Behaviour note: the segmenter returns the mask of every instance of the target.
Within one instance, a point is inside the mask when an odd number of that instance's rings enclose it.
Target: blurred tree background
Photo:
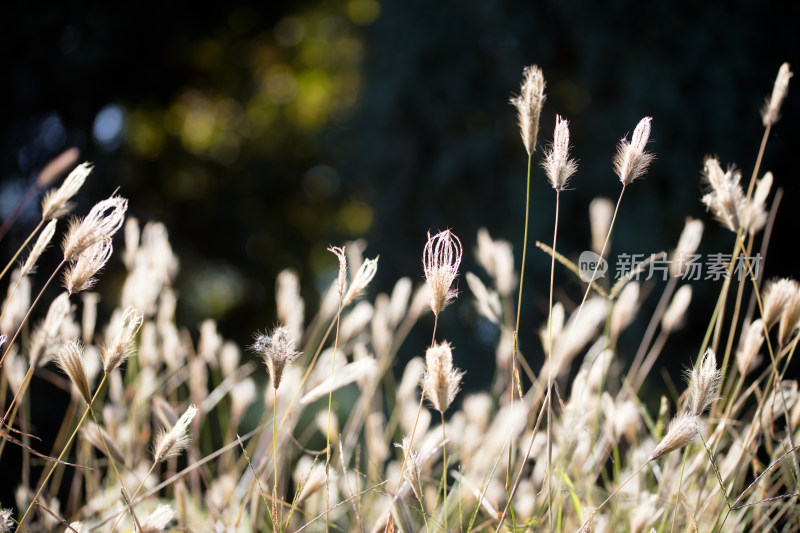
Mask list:
[[[722,3],[671,2],[338,0],[287,2],[152,3],[74,1],[6,4],[0,21],[4,92],[0,130],[0,217],[7,217],[46,161],[72,145],[97,166],[79,197],[78,215],[117,189],[130,200],[130,216],[165,222],[180,262],[178,320],[195,335],[203,318],[215,318],[223,335],[245,346],[253,333],[274,323],[274,276],[289,267],[300,273],[310,312],[335,274],[335,259],[325,247],[364,237],[367,257],[380,255],[379,270],[370,291],[389,291],[401,275],[422,282],[421,255],[427,232],[451,228],[465,244],[465,270],[480,272],[472,254],[479,226],[512,243],[519,263],[522,239],[526,157],[508,98],[519,90],[523,67],[536,62],[543,69],[548,85],[539,146],[550,140],[556,113],[569,119],[578,171],[562,201],[559,250],[574,258],[589,245],[588,203],[599,194],[615,200],[621,187],[610,165],[616,144],[645,115],[653,116],[652,149],[657,157],[647,176],[631,185],[623,201],[610,253],[648,253],[673,249],[687,215],[708,221],[701,251],[730,253],[733,237],[709,219],[700,203],[702,156],[713,153],[725,164],[737,164],[749,178],[762,134],[759,110],[783,61],[797,65],[800,4],[744,0]],[[800,275],[794,261],[797,223],[792,208],[800,198],[790,154],[798,146],[800,106],[794,81],[767,150],[764,167],[786,191],[765,275]],[[462,276],[460,301],[442,315],[441,336],[455,343],[457,364],[467,369],[467,388],[488,386],[498,332],[477,317]],[[522,350],[538,365],[542,360],[536,331],[546,321],[549,257],[530,246],[522,324]],[[719,285],[698,282],[686,333],[669,340],[666,359],[677,367],[693,361]],[[551,241],[555,196],[538,165],[533,170],[531,241]],[[32,203],[0,245],[8,258],[38,220],[38,203]],[[621,339],[620,357],[632,357],[657,297],[651,293],[635,325]],[[124,272],[117,258],[98,283],[106,311],[114,307]],[[401,351],[404,358],[424,353],[433,319],[420,325]],[[555,278],[564,298],[579,299],[579,287],[562,268]]]

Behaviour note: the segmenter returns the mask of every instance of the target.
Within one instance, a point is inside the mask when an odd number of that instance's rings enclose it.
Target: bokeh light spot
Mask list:
[[[92,130],[95,141],[104,149],[109,151],[118,147],[122,139],[122,134],[124,130],[125,115],[123,109],[119,106],[115,104],[109,104],[102,108],[95,117]]]
[[[353,23],[361,25],[367,25],[375,21],[380,16],[380,4],[375,0],[350,0],[346,6],[347,15]]]

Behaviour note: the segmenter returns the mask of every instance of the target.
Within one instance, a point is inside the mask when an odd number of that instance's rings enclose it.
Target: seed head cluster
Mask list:
[[[250,347],[252,352],[262,357],[263,360],[272,379],[273,388],[277,390],[281,382],[282,376],[286,366],[294,361],[300,354],[295,348],[295,341],[290,338],[288,329],[284,326],[280,326],[275,328],[271,335],[266,333],[256,335],[254,343]]]
[[[426,280],[430,290],[430,304],[434,315],[438,315],[458,294],[457,290],[453,289],[452,285],[458,274],[458,270],[462,259],[463,249],[460,241],[457,236],[448,230],[432,235],[428,234],[428,239],[423,252],[423,268]]]

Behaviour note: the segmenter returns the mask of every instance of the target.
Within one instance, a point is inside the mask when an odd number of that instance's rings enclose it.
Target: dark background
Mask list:
[[[657,156],[647,175],[629,187],[618,218],[611,253],[649,253],[674,248],[686,215],[708,220],[701,251],[730,253],[733,239],[703,212],[700,174],[704,154],[718,155],[723,165],[737,164],[749,180],[763,129],[759,112],[783,60],[798,66],[797,24],[800,8],[797,2],[515,2],[351,0],[345,1],[173,3],[37,2],[5,4],[0,15],[0,60],[3,66],[0,132],[0,217],[5,217],[45,163],[68,146],[77,146],[97,167],[79,196],[78,215],[117,188],[130,200],[130,215],[165,222],[180,262],[178,320],[195,334],[202,318],[217,318],[221,333],[244,347],[254,332],[275,322],[274,277],[285,267],[299,271],[310,312],[335,273],[335,261],[326,246],[364,237],[369,258],[380,253],[379,271],[369,291],[389,291],[400,275],[422,282],[421,255],[427,231],[452,228],[466,246],[463,270],[480,271],[472,256],[479,226],[513,243],[519,264],[522,238],[526,157],[508,98],[518,91],[523,67],[536,62],[545,71],[548,99],[541,119],[540,146],[551,139],[556,112],[570,120],[571,138],[579,168],[562,200],[559,250],[574,258],[589,246],[588,203],[598,194],[615,200],[621,188],[610,163],[617,143],[645,115],[654,117],[650,148]],[[762,165],[785,191],[765,275],[798,275],[794,260],[799,192],[793,157],[798,146],[800,106],[793,83]],[[467,369],[466,388],[487,388],[491,375],[497,331],[477,319],[462,277],[460,299],[443,313],[439,336],[454,342],[457,364]],[[530,248],[522,326],[522,347],[537,368],[542,358],[535,331],[546,319],[549,257]],[[698,282],[687,328],[668,342],[663,359],[674,368],[693,362],[719,285]],[[537,165],[533,176],[531,240],[551,240],[555,194]],[[33,202],[0,245],[7,258],[39,220],[38,202]],[[124,273],[116,256],[98,284],[106,312],[115,305]],[[620,358],[631,359],[657,297],[650,295],[636,323],[621,339]],[[419,325],[401,350],[400,360],[424,353],[433,318]],[[561,269],[555,280],[571,299],[580,298],[578,285]],[[664,384],[656,375],[654,394]]]

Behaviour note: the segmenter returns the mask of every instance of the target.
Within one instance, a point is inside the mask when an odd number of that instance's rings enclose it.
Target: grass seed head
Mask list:
[[[648,461],[652,461],[675,450],[679,449],[687,445],[700,433],[701,429],[697,416],[686,412],[682,412],[673,419],[669,426],[668,432],[649,456]]]
[[[688,217],[686,221],[677,245],[671,256],[669,268],[671,276],[678,276],[686,273],[687,265],[691,260],[696,251],[699,246],[703,233],[704,225],[702,221]]]
[[[131,356],[135,349],[133,341],[143,322],[143,316],[134,307],[128,307],[124,312],[122,317],[116,325],[114,331],[101,352],[104,372],[108,374],[123,363],[127,358]]]
[[[463,250],[461,243],[457,236],[448,230],[433,235],[432,237],[429,232],[423,255],[423,268],[427,284],[430,289],[430,304],[434,315],[438,315],[458,294],[456,290],[451,287],[458,274],[458,269],[461,263]]]
[[[745,198],[740,184],[741,174],[738,170],[730,169],[726,172],[722,171],[719,161],[715,158],[708,157],[705,161],[703,175],[712,188],[701,200],[720,222],[731,231],[736,232],[740,229],[745,205]]]
[[[652,117],[643,117],[637,125],[634,131],[630,142],[624,137],[619,142],[616,153],[613,159],[615,171],[623,185],[626,186],[645,173],[654,156],[653,154],[645,150],[651,130]]]
[[[93,164],[85,162],[76,167],[67,177],[58,189],[51,190],[46,193],[42,201],[42,219],[46,221],[62,217],[72,211],[73,205],[70,201],[82,186],[86,179],[93,169]],[[42,174],[46,174],[43,170]]]
[[[426,351],[426,369],[423,379],[423,391],[435,409],[442,413],[446,411],[454,399],[460,389],[460,384],[464,373],[453,366],[451,346],[446,342],[433,345]]]
[[[762,110],[762,120],[764,127],[772,125],[780,118],[779,112],[782,102],[785,97],[788,90],[788,86],[790,79],[793,75],[791,71],[788,63],[783,63],[780,67],[774,84],[772,93],[770,98],[767,102]]]
[[[63,242],[64,260],[72,262],[77,260],[82,253],[99,242],[111,239],[122,226],[128,205],[127,199],[117,196],[113,196],[96,204],[85,218],[71,221]]]
[[[69,265],[63,276],[63,285],[70,295],[92,288],[95,284],[97,280],[94,276],[102,269],[110,258],[113,251],[113,247],[110,239],[104,239],[96,242],[84,250],[77,256],[76,261]]]
[[[699,365],[690,371],[689,376],[689,380],[688,397],[690,413],[695,416],[700,416],[718,397],[718,390],[721,379],[721,371],[717,368],[716,357],[714,352],[709,347],[706,351]]]
[[[262,357],[272,380],[273,387],[277,390],[280,384],[285,367],[299,357],[300,353],[295,350],[295,341],[291,339],[287,327],[280,326],[275,328],[272,334],[260,333],[256,335],[254,343],[250,347],[252,352]]]
[[[52,219],[45,227],[40,234],[30,254],[20,269],[23,275],[28,275],[35,272],[36,263],[41,255],[49,244],[54,234],[57,221]]]
[[[527,153],[530,157],[536,148],[541,111],[546,98],[544,94],[545,82],[541,69],[536,64],[525,68],[523,74],[524,78],[521,87],[521,95],[510,98],[510,103],[517,108],[519,126],[521,135]]]
[[[83,362],[83,346],[78,340],[68,340],[62,344],[57,354],[58,364],[67,375],[87,404],[91,404],[91,394],[89,388],[88,379]]]
[[[545,158],[542,165],[553,188],[558,191],[562,191],[566,188],[569,179],[577,170],[577,164],[575,160],[569,158],[569,122],[557,115],[553,141],[551,145],[545,153]]]
[[[159,463],[179,455],[189,444],[191,440],[189,433],[189,425],[197,413],[197,409],[194,405],[190,405],[172,428],[167,431],[163,429],[157,436],[155,440],[153,456],[155,463]]]

